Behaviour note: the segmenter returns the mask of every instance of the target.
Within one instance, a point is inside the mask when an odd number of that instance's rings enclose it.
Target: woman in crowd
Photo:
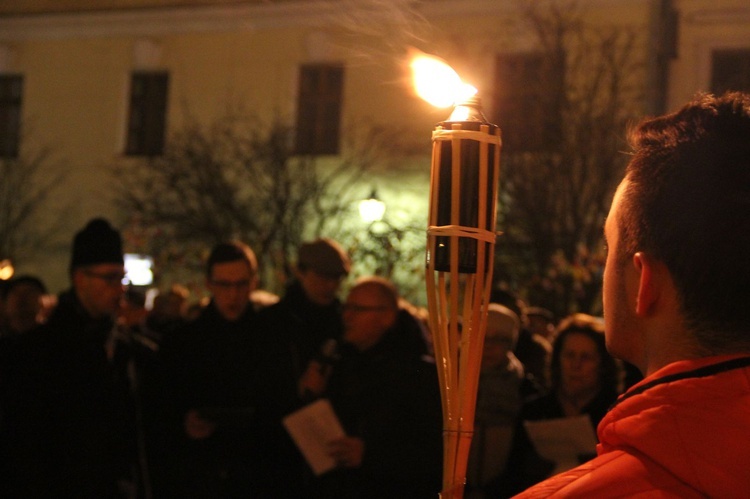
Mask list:
[[[554,341],[550,370],[552,389],[548,394],[528,402],[522,408],[506,470],[498,482],[496,493],[501,496],[509,496],[521,491],[561,469],[562,464],[540,456],[530,437],[523,422],[575,417],[583,415],[588,416],[594,435],[597,426],[620,392],[621,369],[617,361],[606,352],[602,320],[585,314],[575,314],[564,318],[558,326]],[[576,465],[593,457],[589,452],[578,455],[578,462],[570,463]]]

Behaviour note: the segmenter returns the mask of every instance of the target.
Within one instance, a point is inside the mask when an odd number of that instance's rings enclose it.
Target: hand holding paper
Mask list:
[[[316,475],[322,474],[336,467],[338,463],[335,458],[331,456],[329,444],[346,436],[344,431],[328,399],[320,399],[285,417],[283,423],[285,427]]]

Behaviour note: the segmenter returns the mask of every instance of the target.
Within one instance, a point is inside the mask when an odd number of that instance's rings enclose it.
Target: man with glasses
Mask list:
[[[212,298],[196,319],[176,331],[165,339],[161,352],[167,404],[164,410],[166,427],[164,433],[167,437],[165,452],[159,460],[164,467],[157,470],[157,494],[173,497],[250,497],[254,472],[252,421],[255,403],[252,376],[257,352],[255,325],[257,315],[249,296],[257,284],[257,260],[252,250],[242,242],[232,241],[218,244],[212,249],[206,264],[206,286]]]
[[[431,357],[426,355],[427,345],[415,319],[408,311],[400,309],[397,290],[390,281],[376,276],[360,279],[351,290],[343,307],[344,331],[339,359],[324,373],[315,362],[311,363],[303,378],[303,384],[318,395],[328,398],[347,435],[328,443],[329,454],[337,464],[337,468],[321,476],[315,482],[315,497],[355,498],[359,499],[394,498],[412,499],[437,497],[440,489],[442,460],[442,418],[437,371]]]
[[[57,305],[46,324],[24,336],[23,342],[16,345],[10,366],[4,362],[3,383],[10,387],[4,405],[2,441],[7,445],[8,456],[2,456],[8,476],[0,477],[0,497],[119,497],[123,490],[132,490],[136,482],[132,473],[137,455],[132,401],[125,361],[117,350],[113,334],[115,317],[123,291],[124,266],[120,234],[104,219],[98,218],[90,221],[74,238],[70,266],[71,288],[59,296]]]

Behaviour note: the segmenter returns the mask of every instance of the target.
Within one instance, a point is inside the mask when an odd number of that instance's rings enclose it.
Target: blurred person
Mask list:
[[[525,302],[512,293],[501,289],[492,290],[490,301],[504,305],[513,311],[520,318],[521,326],[514,350],[515,356],[523,363],[526,373],[534,377],[537,383],[546,388],[550,387],[549,373],[550,359],[552,351],[552,345],[546,338],[538,334],[534,334],[528,327],[528,320],[525,314],[527,308]]]
[[[266,290],[256,289],[251,294],[251,301],[255,309],[259,311],[270,306],[275,304],[279,302],[280,298],[279,296],[271,292]]]
[[[46,286],[40,278],[30,275],[23,275],[15,277],[8,281],[4,292],[5,310],[7,321],[7,334],[13,335],[24,333],[33,329],[41,323],[44,317],[44,297],[47,293]]]
[[[201,314],[210,301],[210,298],[205,297],[197,301],[189,304],[186,308],[184,316],[184,320],[187,322],[191,322],[197,319]]]
[[[554,314],[549,310],[541,307],[531,306],[526,308],[526,313],[528,328],[531,333],[544,338],[550,342],[554,341],[555,323],[555,319]]]
[[[253,422],[255,402],[253,371],[257,356],[256,313],[249,296],[257,285],[257,260],[252,250],[240,241],[222,242],[213,247],[206,263],[206,284],[212,298],[195,320],[183,326],[164,339],[160,354],[163,373],[166,423],[164,449],[159,458],[162,466],[157,472],[157,492],[168,496],[185,497],[252,497],[256,463]]]
[[[159,292],[155,297],[153,301],[153,305],[146,320],[146,324],[149,330],[156,332],[162,337],[166,336],[172,333],[187,322],[187,303],[189,292],[185,287],[176,284],[171,286],[168,290]]]
[[[325,237],[304,243],[299,247],[294,278],[279,301],[261,311],[259,317],[259,337],[262,355],[258,362],[256,379],[262,381],[259,385],[259,417],[265,426],[266,465],[268,485],[275,497],[301,498],[308,487],[305,477],[306,464],[281,423],[283,417],[309,401],[309,395],[299,390],[299,381],[311,359],[319,358],[327,363],[342,335],[341,303],[338,294],[344,279],[350,273],[350,258],[337,242]]]
[[[567,418],[584,415],[589,417],[592,433],[620,392],[621,374],[619,364],[606,350],[603,320],[584,314],[574,314],[563,319],[559,324],[556,332],[550,369],[551,373],[551,391],[547,394],[527,402],[522,407],[505,476],[499,483],[502,487],[502,497],[517,492],[548,477],[561,463],[552,462],[538,454],[522,422]],[[582,461],[591,457],[587,455],[578,457]]]
[[[719,97],[701,93],[675,113],[643,121],[630,135],[634,152],[612,202],[604,231],[608,249],[602,290],[607,347],[612,354],[637,366],[646,377],[622,395],[599,424],[598,458],[525,491],[520,497],[564,496],[573,497],[745,497],[750,486],[747,464],[750,460],[750,448],[744,443],[750,430],[750,294],[750,209],[750,95],[732,92]]]
[[[492,303],[488,305],[487,322],[477,396],[475,421],[467,474],[467,489],[471,498],[484,497],[481,489],[501,474],[505,467],[516,422],[523,403],[527,399],[541,394],[543,390],[532,377],[525,374],[523,365],[513,353],[520,329],[520,320],[514,312],[503,305]]]
[[[129,380],[118,342],[114,340],[115,320],[123,290],[124,268],[121,235],[105,219],[95,218],[74,236],[70,265],[71,288],[60,295],[56,306],[45,325],[23,335],[10,361],[3,352],[3,396],[7,410],[3,415],[3,445],[7,454],[3,456],[5,476],[0,479],[1,495],[5,497],[123,497],[137,492],[138,478],[135,473],[137,458],[136,432]]]
[[[440,490],[442,462],[442,417],[439,388],[434,360],[424,354],[427,350],[419,325],[409,311],[399,309],[397,290],[390,281],[375,277],[359,279],[349,293],[343,311],[344,330],[339,359],[326,371],[318,362],[312,361],[301,381],[309,390],[329,399],[346,432],[346,436],[328,443],[329,454],[338,465],[335,469],[319,477],[314,483],[315,497],[349,499],[401,498],[406,499],[435,498]]]

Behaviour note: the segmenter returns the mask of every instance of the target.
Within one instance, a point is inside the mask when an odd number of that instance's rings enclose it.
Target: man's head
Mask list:
[[[6,305],[6,312],[9,324],[12,329],[18,332],[24,332],[29,330],[38,324],[43,307],[43,297],[47,292],[46,287],[40,278],[30,275],[23,275],[15,277],[8,282],[4,294]]]
[[[532,334],[537,334],[551,341],[554,334],[555,324],[554,314],[550,310],[540,307],[527,307],[526,312],[527,322],[528,328]]]
[[[302,244],[298,251],[298,257],[296,275],[308,299],[317,305],[324,306],[332,304],[336,299],[342,280],[350,272],[350,261],[348,256],[338,243],[330,239],[322,238]]]
[[[188,289],[181,285],[176,284],[171,286],[168,290],[161,292],[154,298],[153,307],[150,313],[153,317],[157,317],[160,320],[170,321],[175,320],[181,320],[184,316],[189,294]]]
[[[343,315],[344,327],[344,340],[359,350],[364,351],[376,345],[382,338],[386,331],[395,324],[398,314],[398,293],[394,285],[388,280],[377,277],[369,277],[359,280],[350,291],[345,302]]]
[[[667,282],[675,295],[675,308],[681,327],[707,352],[719,353],[746,350],[750,347],[750,286],[750,155],[750,97],[736,92],[719,97],[701,95],[677,112],[641,123],[630,136],[634,153],[615,197],[605,229],[609,250],[605,274],[604,298],[608,346],[615,355],[637,363],[643,355],[644,339],[637,340],[639,323],[665,310],[651,307],[664,301],[664,287],[657,284]]]
[[[207,287],[213,296],[213,303],[220,315],[231,322],[240,318],[250,304],[249,298],[257,283],[257,260],[252,250],[246,244],[236,241],[217,244],[212,250],[207,261],[206,268]]]
[[[92,219],[74,238],[70,266],[70,273],[74,291],[81,304],[90,316],[94,318],[115,317],[123,291],[124,266],[121,238],[119,232],[112,228],[108,221],[101,218]]]

